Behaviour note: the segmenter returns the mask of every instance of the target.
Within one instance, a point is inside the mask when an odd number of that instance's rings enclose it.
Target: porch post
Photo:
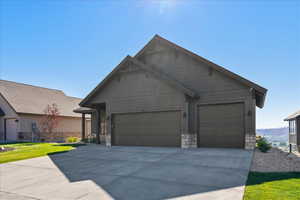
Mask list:
[[[101,143],[100,138],[100,110],[96,109],[96,143],[99,144]]]
[[[82,113],[82,133],[81,140],[84,141],[85,139],[85,115],[86,114]]]

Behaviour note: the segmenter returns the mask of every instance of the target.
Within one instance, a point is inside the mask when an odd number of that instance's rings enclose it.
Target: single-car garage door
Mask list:
[[[244,148],[244,103],[233,103],[231,104],[203,105],[199,106],[198,114],[199,116],[199,128],[198,147],[209,147]]]
[[[179,147],[181,143],[180,124],[180,111],[170,111],[166,112],[154,112],[140,113],[118,114],[113,114],[112,127],[112,145],[125,145],[129,146],[133,145],[138,146],[170,146]]]

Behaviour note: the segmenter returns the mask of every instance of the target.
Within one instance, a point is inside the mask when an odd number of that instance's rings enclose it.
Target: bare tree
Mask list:
[[[44,115],[41,120],[40,123],[40,125],[42,132],[46,134],[50,137],[52,137],[54,129],[58,126],[59,122],[59,118],[58,117],[60,113],[59,112],[59,108],[58,110],[57,104],[53,103],[52,105],[47,105],[45,109],[44,110]]]

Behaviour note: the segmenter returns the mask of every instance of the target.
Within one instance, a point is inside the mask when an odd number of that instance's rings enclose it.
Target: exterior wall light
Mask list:
[[[248,112],[248,116],[251,116],[252,115],[252,111],[250,109]]]

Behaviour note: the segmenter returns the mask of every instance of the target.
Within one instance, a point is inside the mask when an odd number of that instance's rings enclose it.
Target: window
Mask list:
[[[294,120],[290,121],[289,122],[289,133],[292,135],[296,134],[296,121]]]

